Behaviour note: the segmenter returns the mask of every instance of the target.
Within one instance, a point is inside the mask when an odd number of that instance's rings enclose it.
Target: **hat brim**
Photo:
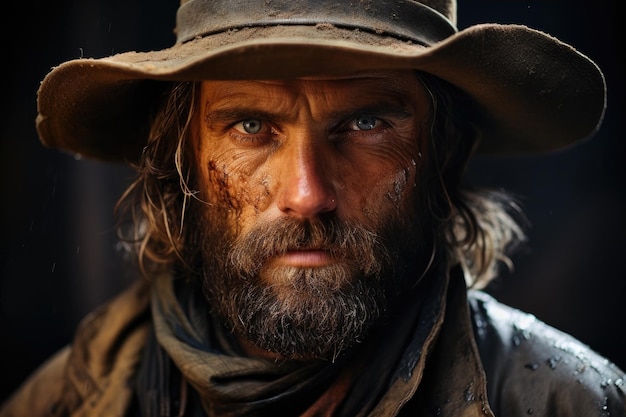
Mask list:
[[[125,53],[101,59],[80,59],[69,61],[53,69],[42,82],[38,94],[37,130],[44,145],[92,158],[131,162],[136,161],[146,140],[149,119],[159,95],[172,81],[197,81],[205,79],[271,79],[321,75],[347,75],[363,71],[413,69],[432,74],[454,85],[469,95],[475,104],[475,123],[480,130],[481,141],[477,151],[482,153],[511,154],[545,152],[565,147],[589,137],[595,133],[603,117],[606,102],[604,76],[593,62],[570,46],[544,33],[519,25],[483,24],[465,29],[434,45],[427,47],[381,35],[323,25],[313,26],[281,26],[246,28],[199,38],[158,51]]]

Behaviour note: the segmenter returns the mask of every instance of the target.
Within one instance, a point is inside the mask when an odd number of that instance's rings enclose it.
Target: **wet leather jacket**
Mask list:
[[[445,317],[435,344],[414,386],[397,388],[395,384],[389,389],[392,399],[395,389],[402,407],[386,407],[381,415],[416,416],[581,417],[626,417],[626,378],[624,372],[577,340],[543,323],[534,317],[502,304],[483,292],[466,290],[464,285],[458,281],[450,289],[445,298]],[[137,284],[89,316],[80,327],[72,348],[66,348],[53,358],[28,380],[0,410],[0,417],[28,417],[49,416],[118,417],[127,416],[133,393],[129,386],[135,372],[150,327],[148,290],[144,284]]]

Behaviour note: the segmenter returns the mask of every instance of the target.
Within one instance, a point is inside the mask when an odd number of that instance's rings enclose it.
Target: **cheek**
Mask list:
[[[354,169],[342,189],[344,197],[345,210],[350,212],[349,217],[358,219],[374,225],[380,224],[392,216],[404,215],[411,210],[417,186],[418,161],[408,158],[404,158],[396,160],[392,163],[388,162],[377,164],[370,162],[367,168]]]
[[[240,227],[245,225],[249,220],[267,207],[270,193],[268,184],[270,176],[265,170],[252,167],[250,161],[246,162],[239,155],[226,153],[218,154],[214,153],[213,155],[207,155],[199,160],[200,173],[202,188],[201,192],[205,199],[210,205],[211,210],[220,212],[228,218],[232,218]]]
[[[394,146],[378,149],[376,153],[370,153],[361,160],[356,160],[350,164],[350,180],[346,182],[345,192],[351,206],[358,209],[363,215],[372,221],[378,222],[390,215],[403,215],[413,209],[416,192],[419,186],[419,174],[422,164],[423,157],[416,144],[415,140],[411,141],[406,140],[405,146]]]

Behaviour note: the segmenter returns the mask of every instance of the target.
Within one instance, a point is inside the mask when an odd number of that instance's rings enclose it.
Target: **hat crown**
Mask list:
[[[456,0],[428,0],[419,2],[412,0],[349,2],[345,0],[182,0],[177,14],[176,34],[178,43],[183,43],[196,38],[248,27],[254,27],[327,24],[342,28],[368,31],[391,36],[429,46],[450,36],[456,32]]]
[[[414,2],[416,3],[420,3],[433,9],[437,11],[448,18],[452,22],[456,23],[456,0],[424,0],[426,1]],[[181,0],[181,6],[193,1],[194,0]],[[256,2],[255,1],[248,2],[252,5]],[[336,3],[342,3],[340,0]]]

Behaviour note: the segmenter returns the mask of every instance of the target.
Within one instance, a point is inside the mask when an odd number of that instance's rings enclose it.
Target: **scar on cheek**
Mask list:
[[[392,185],[393,189],[387,192],[387,195],[390,200],[397,203],[401,201],[404,190],[411,176],[411,168],[403,168],[396,173],[392,181]]]
[[[213,159],[207,162],[207,179],[206,184],[209,189],[208,192],[213,193],[216,206],[228,209],[238,209],[239,205],[237,199],[232,196],[229,181],[229,176],[224,167],[221,170]]]
[[[221,188],[228,187],[228,174],[224,166],[222,170],[219,169],[215,161],[211,160],[207,162],[208,173],[208,177],[216,182]]]

